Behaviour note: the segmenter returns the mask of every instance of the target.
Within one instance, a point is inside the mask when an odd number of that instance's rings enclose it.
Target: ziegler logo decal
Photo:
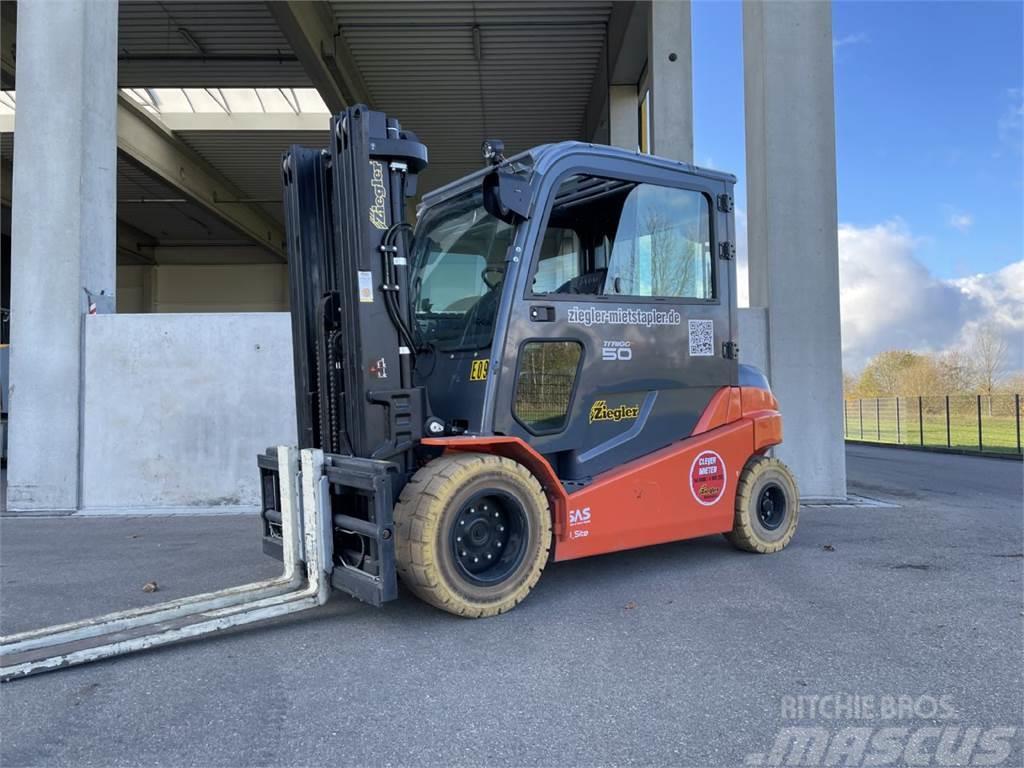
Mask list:
[[[640,405],[621,405],[611,408],[608,407],[606,400],[599,400],[594,402],[590,409],[589,422],[593,423],[597,421],[611,421],[616,422],[635,419],[639,417]]]
[[[482,381],[486,380],[489,368],[489,359],[476,359],[471,362],[471,367],[469,379],[471,381]]]
[[[717,502],[724,494],[726,483],[726,466],[720,455],[713,451],[702,451],[694,460],[690,470],[690,485],[692,494],[698,503],[705,506],[709,506]]]
[[[377,161],[371,161],[371,177],[370,181],[373,198],[369,211],[369,221],[377,230],[384,230],[388,229],[387,218],[387,192],[384,180],[384,163]]]

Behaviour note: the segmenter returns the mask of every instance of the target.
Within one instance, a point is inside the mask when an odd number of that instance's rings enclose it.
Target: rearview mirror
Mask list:
[[[509,224],[514,224],[528,218],[531,188],[528,182],[512,173],[496,169],[484,177],[482,187],[484,208],[488,213]]]

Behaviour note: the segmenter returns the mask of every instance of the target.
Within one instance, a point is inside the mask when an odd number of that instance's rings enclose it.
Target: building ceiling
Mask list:
[[[120,0],[118,29],[119,83],[120,87],[308,87],[310,82],[264,2],[154,2],[150,0]]]
[[[182,197],[181,193],[159,180],[143,168],[123,157],[119,157],[117,175],[117,213],[118,219],[145,233],[161,244],[193,244],[211,242],[222,244],[245,244],[245,238],[212,213]]]
[[[522,0],[510,2],[345,2],[332,2],[335,18],[377,108],[399,118],[404,128],[415,131],[429,148],[431,165],[424,177],[425,190],[480,167],[480,142],[485,138],[501,138],[510,153],[551,141],[579,138],[594,77],[600,65],[612,2],[606,0],[581,2]]]
[[[327,4],[375,107],[399,118],[404,128],[415,131],[429,148],[430,165],[420,181],[421,193],[480,167],[479,145],[484,138],[501,138],[509,154],[545,142],[582,138],[585,115],[595,77],[606,64],[605,44],[612,0],[497,0],[493,2],[389,0],[344,0]],[[119,7],[119,85],[124,88],[239,88],[308,88],[312,83],[264,2],[192,2],[121,0]],[[230,124],[211,127],[209,115],[195,115],[196,130],[180,115],[174,115],[174,135],[278,221],[283,220],[279,166],[281,154],[289,145],[326,146],[328,115],[323,116],[323,130],[308,130],[309,115],[302,129],[234,130]],[[206,210],[190,203],[128,202],[136,199],[172,200],[181,195],[123,158],[119,163],[118,217],[161,241],[227,241],[241,237]]]
[[[178,130],[175,135],[217,169],[278,221],[283,223],[281,164],[282,154],[293,144],[314,147],[326,147],[329,139],[328,116],[323,116],[324,131],[196,131]]]

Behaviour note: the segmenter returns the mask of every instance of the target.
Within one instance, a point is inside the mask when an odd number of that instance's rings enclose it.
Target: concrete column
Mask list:
[[[17,35],[18,96],[12,206],[12,318],[8,484],[8,510],[73,510],[79,506],[83,363],[82,342],[88,292],[114,296],[116,257],[116,148],[117,2],[81,3],[35,0],[19,4]],[[98,300],[98,311],[113,310],[112,301]]]
[[[768,307],[768,374],[783,411],[785,442],[776,453],[795,470],[804,497],[833,498],[846,497],[846,480],[842,425],[842,387],[837,232],[835,132],[831,10],[830,3],[747,2],[743,8],[750,306]]]
[[[652,0],[648,32],[648,73],[651,97],[650,114],[651,145],[653,154],[689,163],[693,161],[692,52],[691,35],[691,8],[689,0]]]
[[[637,151],[639,144],[639,130],[638,97],[636,85],[611,85],[608,90],[609,114],[609,143],[614,146],[633,151]]]

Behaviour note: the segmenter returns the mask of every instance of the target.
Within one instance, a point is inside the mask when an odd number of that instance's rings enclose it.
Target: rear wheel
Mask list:
[[[406,485],[395,508],[397,568],[404,583],[421,599],[453,614],[472,617],[492,616],[509,610],[523,600],[538,581],[551,546],[551,524],[547,499],[538,481],[524,466],[504,457],[470,453],[441,456],[420,469]]]
[[[778,459],[761,456],[755,456],[749,460],[740,475],[735,505],[733,530],[724,535],[732,544],[742,550],[759,553],[771,553],[779,551],[789,544],[797,528],[799,513],[799,492],[794,478],[788,467]]]

